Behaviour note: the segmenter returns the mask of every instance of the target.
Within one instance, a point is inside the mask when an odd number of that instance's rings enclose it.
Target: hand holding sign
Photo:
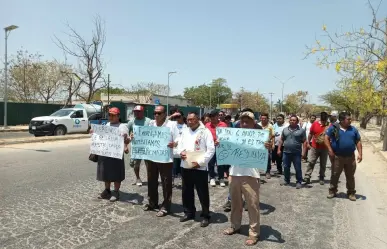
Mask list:
[[[268,161],[268,150],[271,146],[269,139],[269,131],[265,130],[257,129],[229,128],[225,128],[221,128],[216,130],[219,141],[219,145],[216,150],[217,161],[219,165],[232,165],[249,168],[258,168],[266,170]]]

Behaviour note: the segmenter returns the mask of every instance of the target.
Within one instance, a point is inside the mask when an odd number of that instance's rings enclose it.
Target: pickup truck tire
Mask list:
[[[43,137],[45,135],[36,135],[36,134],[33,136],[38,137]]]
[[[65,126],[61,125],[59,125],[59,126],[55,128],[54,133],[55,136],[64,135],[65,135],[67,131]]]

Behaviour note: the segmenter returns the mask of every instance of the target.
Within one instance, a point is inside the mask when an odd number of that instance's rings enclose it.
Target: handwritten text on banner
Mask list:
[[[269,139],[269,131],[265,130],[257,129],[229,128],[217,128],[216,133],[219,141],[219,145],[216,150],[217,164],[220,165],[232,165],[249,168],[257,168],[266,170],[268,161],[268,151],[264,145]]]
[[[124,158],[123,157],[124,143],[124,139],[120,132],[118,127],[109,126],[92,124],[91,129],[93,130],[91,146],[90,147],[90,153],[102,156],[120,159]]]
[[[168,146],[168,143],[171,142],[171,130],[167,127],[143,126],[134,126],[133,130],[134,134],[134,138],[131,143],[131,159],[142,159],[155,161],[162,162],[169,162],[171,154],[171,150]]]

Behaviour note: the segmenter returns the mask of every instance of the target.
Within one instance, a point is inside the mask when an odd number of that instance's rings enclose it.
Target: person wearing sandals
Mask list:
[[[156,215],[158,217],[163,217],[167,215],[170,211],[171,207],[172,195],[172,183],[173,161],[173,153],[172,148],[176,147],[175,139],[176,141],[176,134],[178,133],[176,125],[176,121],[170,121],[167,117],[166,111],[164,106],[159,105],[155,107],[154,114],[155,119],[150,122],[150,126],[164,127],[168,127],[171,131],[171,141],[168,145],[169,148],[171,148],[170,154],[170,158],[169,162],[165,163],[166,162],[151,161],[147,166],[148,194],[148,203],[144,207],[144,211],[151,211],[156,209],[160,209]],[[159,175],[160,175],[164,200],[160,207],[159,204],[158,183]]]
[[[113,158],[101,156],[98,156],[97,169],[97,180],[105,182],[105,190],[99,195],[99,199],[110,199],[111,202],[117,201],[119,198],[119,190],[122,182],[125,178],[125,167],[124,158],[120,159]],[[120,110],[115,107],[109,109],[109,122],[105,125],[109,126],[118,127],[121,133],[124,137],[125,147],[124,152],[128,154],[128,146],[130,139],[128,135],[128,130],[127,125],[119,122]],[[114,184],[114,189],[112,192],[110,189],[112,181]]]
[[[248,207],[249,223],[250,224],[249,231],[249,236],[244,245],[250,246],[254,245],[258,242],[260,233],[260,213],[259,200],[260,178],[259,168],[249,168],[239,167],[233,164],[230,169],[230,183],[231,205],[231,215],[230,220],[232,226],[223,231],[223,235],[232,235],[240,232],[243,208],[243,204],[242,195],[243,195]],[[241,128],[254,129],[256,128],[254,113],[249,111],[241,112],[240,121]],[[271,142],[268,140],[265,144],[266,149],[271,149]]]
[[[215,148],[213,138],[211,132],[200,122],[198,114],[195,112],[190,112],[187,117],[187,124],[189,128],[185,128],[178,142],[177,151],[183,161],[181,164],[182,184],[182,198],[184,210],[184,215],[180,220],[180,222],[185,222],[194,219],[196,211],[194,193],[194,189],[195,187],[202,207],[202,211],[201,215],[203,219],[201,223],[201,227],[207,227],[210,219],[210,212],[209,208],[210,204],[207,167],[209,162],[215,153]],[[201,151],[204,155],[202,159],[192,162],[193,166],[191,169],[186,163],[187,157],[187,151]]]

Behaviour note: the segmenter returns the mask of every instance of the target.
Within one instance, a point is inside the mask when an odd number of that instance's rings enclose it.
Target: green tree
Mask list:
[[[269,101],[264,95],[257,92],[246,91],[242,89],[241,91],[235,93],[234,96],[235,96],[232,101],[232,103],[240,105],[240,109],[246,108],[250,108],[258,112],[264,112],[269,113],[270,108]]]
[[[304,105],[307,103],[306,98],[308,94],[308,92],[306,91],[297,91],[297,92],[290,94],[286,95],[284,101],[289,112],[293,114],[301,114],[303,111]]]
[[[203,84],[198,86],[188,87],[184,89],[184,97],[191,100],[194,104],[198,106],[203,105],[211,108],[216,107],[216,105],[224,103],[232,99],[232,91],[227,85],[227,81],[221,77],[216,79],[212,80],[211,84],[207,85]]]

